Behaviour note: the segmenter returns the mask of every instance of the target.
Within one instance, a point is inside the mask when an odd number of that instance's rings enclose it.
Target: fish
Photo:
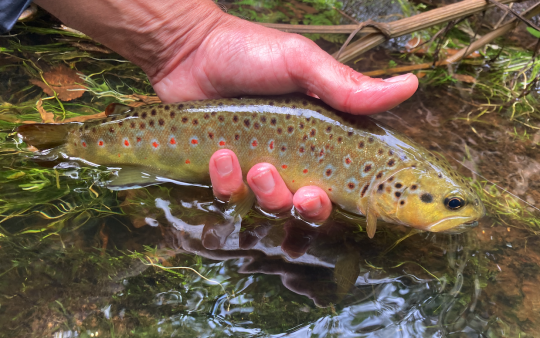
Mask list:
[[[318,99],[300,93],[280,96],[242,97],[147,105],[134,108],[112,103],[107,109],[108,118],[82,123],[48,124],[31,124],[19,126],[17,132],[22,141],[40,150],[55,151],[63,157],[120,169],[117,178],[108,185],[112,188],[144,186],[169,180],[193,184],[210,185],[209,161],[212,154],[219,149],[230,149],[237,155],[244,175],[256,163],[267,162],[275,166],[292,193],[304,186],[313,185],[325,190],[334,205],[349,213],[366,217],[366,232],[371,239],[375,234],[378,220],[433,232],[462,232],[477,225],[479,220],[485,213],[484,205],[466,180],[445,161],[418,144],[374,119],[366,116],[356,116],[338,111]]]

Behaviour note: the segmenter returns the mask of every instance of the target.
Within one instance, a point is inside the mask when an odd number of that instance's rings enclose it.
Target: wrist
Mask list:
[[[224,13],[210,0],[166,0],[149,2],[142,0],[36,0],[35,2],[60,19],[63,23],[82,32],[115,51],[143,69],[153,83],[157,82],[173,69],[178,64],[196,50],[212,30],[230,17]]]

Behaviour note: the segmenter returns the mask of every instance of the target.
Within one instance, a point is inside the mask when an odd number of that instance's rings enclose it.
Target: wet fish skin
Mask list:
[[[254,164],[267,161],[276,167],[290,190],[294,192],[302,186],[315,185],[325,190],[332,201],[346,211],[367,216],[372,228],[378,219],[431,231],[462,230],[483,216],[485,211],[480,200],[466,182],[447,163],[440,160],[424,148],[373,119],[363,116],[354,116],[337,111],[318,100],[304,95],[289,95],[274,97],[250,97],[234,99],[222,99],[142,106],[102,120],[69,127],[66,144],[59,149],[69,156],[80,158],[93,163],[121,168],[136,167],[143,171],[183,182],[209,184],[208,166],[211,155],[219,149],[226,148],[236,152],[244,175]],[[465,204],[457,209],[448,208],[448,201],[453,198],[459,198]],[[19,133],[28,139],[29,131]]]

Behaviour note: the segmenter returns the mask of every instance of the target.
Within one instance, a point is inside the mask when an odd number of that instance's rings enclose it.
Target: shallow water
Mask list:
[[[40,89],[27,83],[32,73],[21,61],[3,55],[1,61],[2,114],[0,190],[0,337],[246,336],[337,337],[533,337],[540,327],[540,268],[540,241],[536,232],[508,207],[508,215],[490,213],[477,228],[460,235],[424,233],[393,225],[381,226],[371,241],[362,229],[364,221],[336,212],[326,224],[315,228],[297,220],[268,218],[254,209],[241,223],[226,219],[208,189],[169,185],[113,193],[95,183],[109,174],[104,168],[89,169],[67,162],[53,171],[29,159],[30,153],[16,144],[10,133],[13,121],[29,119],[28,107],[18,107],[27,101],[33,110],[37,99],[43,96]],[[540,134],[523,135],[524,129],[501,114],[489,112],[476,120],[478,101],[473,100],[476,89],[458,83],[440,86],[424,85],[410,101],[375,117],[448,159],[461,173],[477,182],[492,181],[534,205],[540,203],[540,155],[537,150]],[[113,60],[117,56],[98,54],[91,60],[76,49],[42,54],[23,50],[20,55],[40,66],[62,60],[88,75],[110,66],[104,77],[112,88],[123,81],[140,93],[148,86],[137,69]],[[67,111],[88,112],[80,103],[101,110],[112,99],[87,92],[79,99],[65,104]],[[354,66],[376,69],[394,57],[381,50],[365,55],[367,61]],[[50,36],[20,34],[21,45],[30,46],[50,42]],[[508,202],[494,193],[486,202]],[[128,94],[129,87],[115,87]],[[10,47],[8,40],[0,42],[3,47]]]

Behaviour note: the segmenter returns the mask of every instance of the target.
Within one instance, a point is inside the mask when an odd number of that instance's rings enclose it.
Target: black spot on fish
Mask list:
[[[310,148],[313,153],[315,150],[315,146],[313,145],[311,145]]]
[[[273,100],[272,102],[271,100],[268,104],[271,106],[275,105],[274,104]]]
[[[383,149],[379,149],[378,152],[379,155],[382,155],[383,153]]]
[[[151,112],[151,115],[154,116],[158,113],[157,112],[154,108]],[[169,108],[169,106],[166,106],[166,110],[170,109]]]
[[[171,132],[176,132],[177,131],[177,127],[173,126],[171,128]]]
[[[154,120],[150,120],[149,125],[152,127],[154,127],[154,123],[155,124]]]
[[[421,198],[422,202],[427,203],[431,203],[433,201],[433,197],[432,195],[428,193],[425,193],[421,195]]]
[[[277,128],[277,132],[278,134],[282,134],[282,128]]]
[[[401,195],[401,192],[395,192],[395,195],[398,199]]]
[[[293,133],[294,129],[294,127],[292,126],[288,126],[287,130],[289,134],[290,133]]]
[[[349,190],[350,188],[351,190],[355,188],[355,184],[351,182],[349,182],[347,186],[348,186]]]
[[[286,100],[285,98],[285,103],[288,104],[292,101],[291,100],[287,98]]]
[[[212,139],[214,138],[214,133],[210,132],[209,131],[208,136],[211,140]]]
[[[326,128],[326,132],[329,132],[327,133],[331,132],[331,128],[332,130],[331,126],[329,126]]]
[[[441,173],[438,173],[438,177],[441,178],[443,177]]]
[[[395,186],[398,190],[399,189],[402,187],[402,184],[400,183],[396,183]]]
[[[130,125],[131,128],[135,128],[135,124],[136,126],[135,122],[131,122]]]
[[[389,150],[388,153],[389,156],[391,156],[395,153],[391,150]]]
[[[365,166],[364,171],[364,172],[368,173],[366,172],[369,172],[372,168],[371,164],[369,164]]]
[[[143,112],[141,116],[144,120],[147,116],[147,113],[145,112]]]
[[[211,116],[214,116],[218,113],[215,112],[211,112]]]
[[[402,200],[401,202],[400,200],[400,205],[404,205],[405,203],[406,202]]]
[[[416,190],[417,189],[417,185],[412,185],[411,188],[411,190]]]
[[[370,185],[369,183],[367,184],[366,184],[362,190],[361,195],[361,197],[365,197],[364,196],[368,189]]]
[[[291,115],[290,114],[286,114],[286,117],[285,117],[288,121],[291,117]]]
[[[159,119],[158,123],[159,123],[160,126],[163,126],[165,122],[164,119]]]
[[[305,151],[303,147],[300,147],[299,150],[300,153],[304,153],[304,151]]]
[[[362,140],[360,143],[359,141],[358,148],[360,149],[364,148],[365,144]]]
[[[139,117],[139,113],[138,112],[134,112],[136,113],[133,113],[133,117]]]
[[[224,122],[224,116],[220,115],[219,114],[218,119],[220,122]]]
[[[92,128],[92,132],[95,133],[96,132],[96,128],[94,128],[96,127]],[[135,124],[133,123],[132,123],[133,125]]]
[[[233,118],[233,122],[237,123],[239,121],[239,117],[236,115],[234,115]]]
[[[373,143],[374,142],[374,138],[373,137],[369,137],[368,139],[368,143]]]
[[[339,144],[340,143],[341,143],[343,139],[341,136],[340,137],[339,136],[337,140]]]
[[[392,182],[394,179],[393,175],[392,178],[391,176],[388,180],[388,182]]]
[[[170,113],[170,118],[174,118],[176,114],[174,113],[176,112],[172,111]]]
[[[260,119],[260,120],[262,123],[266,123],[267,119],[265,116],[262,116]]]
[[[114,116],[110,118],[110,121],[115,121],[116,119],[116,117]]]
[[[282,146],[281,149],[282,152],[285,152],[287,150],[286,146]]]
[[[245,127],[249,128],[251,124],[251,123],[250,119],[245,119],[243,122],[245,126]]]
[[[109,132],[112,133],[116,132],[115,131],[115,129],[111,127],[110,129],[109,127]]]
[[[377,179],[380,179],[382,177],[383,173],[381,172],[379,172],[376,176]]]
[[[260,124],[257,122],[254,123],[254,128],[258,130],[259,128],[260,130]]]
[[[296,109],[297,108],[294,104],[293,106],[292,104],[291,109]]]
[[[207,113],[206,112],[203,116],[204,119],[209,119],[210,117],[211,116]]]
[[[165,105],[164,107],[164,111],[165,109],[166,111],[170,109],[170,106],[169,105]],[[155,115],[154,113],[153,115]]]
[[[235,136],[235,140],[239,140],[240,137],[237,133]]]
[[[184,123],[187,123],[188,122],[188,118],[186,117],[182,117],[182,120],[180,120]]]
[[[117,124],[121,127],[123,126],[123,121],[121,121]],[[87,127],[84,128],[87,129]]]
[[[192,122],[193,125],[198,125],[199,121],[198,123],[198,119],[193,119]]]
[[[302,129],[304,128],[304,124],[303,123],[299,123],[299,128]]]
[[[224,104],[220,102],[218,105],[220,107],[222,107]]]
[[[184,104],[179,104],[178,107],[178,109],[183,109],[184,108]]]
[[[313,137],[316,135],[316,130],[314,129],[313,128],[310,132],[310,136]]]
[[[140,122],[139,127],[141,130],[145,129],[146,126],[145,123],[141,123]]]
[[[332,172],[332,170],[331,169],[327,169],[325,173],[327,177],[331,176]]]
[[[387,164],[387,165],[391,167],[392,166],[395,164],[395,160],[394,159],[390,159]]]
[[[275,126],[277,122],[276,119],[277,118],[272,118],[270,123],[271,123],[272,126]]]
[[[378,188],[378,192],[382,192],[384,189],[384,184],[379,184]]]

